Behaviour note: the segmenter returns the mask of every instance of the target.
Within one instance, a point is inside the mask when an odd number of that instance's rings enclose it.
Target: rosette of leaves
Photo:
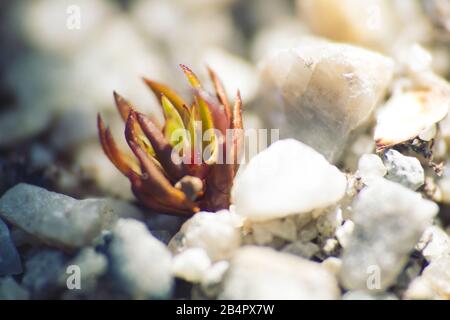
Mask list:
[[[140,203],[156,212],[162,213],[188,216],[202,210],[215,211],[229,207],[232,183],[238,169],[243,140],[243,128],[241,111],[242,101],[238,90],[233,104],[228,100],[223,86],[215,73],[208,69],[215,93],[211,94],[206,91],[197,77],[188,67],[180,65],[191,87],[192,101],[188,102],[166,85],[144,78],[144,81],[156,96],[160,103],[164,116],[164,124],[159,124],[155,117],[138,112],[131,103],[115,92],[114,97],[117,108],[125,124],[125,137],[132,153],[127,153],[119,149],[113,138],[111,130],[106,126],[99,113],[97,122],[100,141],[104,152],[117,169],[130,180],[132,191]]]

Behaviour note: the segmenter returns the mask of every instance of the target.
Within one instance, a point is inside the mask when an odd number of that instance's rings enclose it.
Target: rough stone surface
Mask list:
[[[332,165],[319,153],[307,145],[293,139],[287,139],[276,142],[253,158],[249,162],[242,173],[236,178],[232,192],[234,203],[238,214],[254,221],[263,221],[295,214],[308,212],[312,210],[329,206],[337,202],[343,197],[346,187],[346,180],[345,175]]]
[[[152,236],[143,223],[132,219],[120,219],[113,230],[113,238],[110,249],[110,253],[112,260],[114,273],[122,285],[121,289],[128,293],[131,297],[136,299],[155,298],[168,298],[171,293],[173,280],[171,271],[172,257],[165,245]]]
[[[362,126],[367,120],[384,95],[385,90],[391,81],[394,65],[391,59],[376,53],[349,45],[339,44],[311,38],[303,38],[297,46],[274,53],[262,64],[262,81],[261,94],[265,97],[264,102],[261,106],[265,112],[269,126],[280,129],[281,138],[294,137],[321,152],[328,159],[333,161],[338,159],[352,131]]]
[[[410,190],[396,183],[383,179],[379,179],[373,184],[362,190],[355,199],[352,219],[356,225],[349,243],[342,256],[343,263],[340,275],[341,283],[345,288],[365,290],[376,289],[383,290],[393,284],[406,263],[409,256],[424,231],[438,211],[437,205],[430,201],[423,199],[421,195]],[[375,287],[368,286],[368,279],[372,274],[374,280],[380,275]]]
[[[339,291],[335,277],[328,270],[317,263],[306,260],[289,254],[279,253],[271,249],[258,247],[244,247],[237,251],[231,261],[230,268],[227,273],[224,280],[224,289],[219,297],[223,299],[232,299],[236,300],[247,299],[266,299],[270,300],[283,299],[339,299]]]
[[[22,272],[22,265],[20,257],[14,244],[11,239],[9,230],[6,224],[0,219],[0,276],[19,274]]]
[[[241,219],[233,213],[227,210],[223,210],[215,213],[207,212],[200,212],[195,214],[192,218],[185,222],[178,233],[174,236],[169,244],[169,248],[175,253],[181,252],[189,248],[203,248],[213,262],[214,261],[229,258],[233,253],[241,245],[241,236],[240,231],[241,223]]]
[[[96,236],[104,229],[110,227],[115,219],[114,207],[118,205],[114,202],[111,206],[106,200],[96,199],[77,200],[68,196],[48,191],[42,188],[26,184],[19,184],[6,192],[0,200],[0,216],[14,225],[42,240],[49,244],[66,248],[75,248],[89,245]]]
[[[384,155],[384,163],[387,169],[386,179],[399,183],[413,190],[416,190],[421,187],[424,183],[425,178],[424,171],[418,159],[414,157],[410,157],[402,155],[401,153],[393,149],[389,149]]]

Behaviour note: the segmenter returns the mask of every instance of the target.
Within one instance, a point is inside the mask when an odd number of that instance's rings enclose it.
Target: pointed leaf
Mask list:
[[[140,173],[140,169],[137,163],[130,157],[119,150],[114,140],[109,128],[106,128],[104,123],[99,113],[97,119],[97,124],[99,135],[100,141],[104,152],[110,160],[116,167],[120,171],[125,175],[128,176],[133,172]]]
[[[142,169],[147,175],[140,177],[143,183],[147,192],[151,192],[158,201],[165,204],[169,207],[174,207],[175,209],[194,210],[196,207],[195,203],[188,199],[184,193],[174,187],[158,169],[145,152],[138,145],[133,142],[130,142],[130,146],[141,163]]]
[[[144,133],[149,140],[155,151],[156,157],[162,166],[169,176],[172,182],[175,182],[182,178],[187,172],[183,165],[181,157],[175,152],[172,152],[173,150],[172,146],[169,143],[164,136],[161,130],[155,125],[151,119],[147,117],[140,113],[136,113],[138,122]]]
[[[187,125],[189,117],[189,111],[187,107],[187,103],[174,91],[167,86],[163,84],[154,81],[146,78],[143,79],[145,83],[152,91],[156,97],[156,99],[161,103],[161,96],[166,96],[177,110],[183,120],[184,124]]]
[[[182,118],[168,98],[163,95],[161,98],[161,102],[163,109],[165,120],[164,134],[166,138],[172,146],[174,146],[180,143],[188,143],[187,138],[183,135],[180,137],[175,137],[174,135],[179,129],[184,131],[178,131],[182,133],[185,132],[185,127]]]
[[[213,83],[216,93],[217,97],[221,103],[224,107],[227,120],[228,124],[227,127],[231,121],[231,107],[229,102],[224,88],[221,82],[216,74],[212,69],[208,67],[208,69],[209,75]]]

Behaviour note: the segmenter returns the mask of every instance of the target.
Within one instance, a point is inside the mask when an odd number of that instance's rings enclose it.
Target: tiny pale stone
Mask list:
[[[346,220],[343,225],[339,226],[336,231],[336,237],[342,247],[344,248],[348,247],[349,244],[351,240],[352,235],[355,226],[352,220]]]
[[[383,160],[384,158],[384,163],[387,169],[386,179],[399,183],[413,190],[417,190],[419,188],[423,185],[425,181],[425,177],[424,170],[421,165],[418,159],[414,157],[410,157],[402,155],[401,153],[393,149],[389,149],[388,151],[384,153]]]
[[[385,176],[387,172],[387,170],[381,158],[374,154],[363,154],[360,158],[358,164],[358,170],[357,174],[362,180],[364,184],[368,185],[376,179]]]

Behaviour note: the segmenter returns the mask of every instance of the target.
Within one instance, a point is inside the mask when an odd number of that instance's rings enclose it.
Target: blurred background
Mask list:
[[[96,113],[101,112],[113,129],[116,138],[123,144],[123,126],[115,110],[112,95],[114,89],[135,104],[138,109],[161,116],[157,103],[141,80],[143,76],[168,84],[182,93],[187,93],[186,82],[177,64],[184,63],[205,79],[207,65],[215,69],[223,81],[229,96],[240,88],[245,106],[245,121],[247,128],[262,126],[259,105],[263,103],[258,94],[258,65],[272,50],[289,46],[304,35],[311,34],[372,49],[400,59],[404,48],[413,43],[420,43],[433,54],[433,69],[440,75],[448,78],[450,73],[449,36],[449,0],[439,0],[189,0],[50,0],[4,1],[0,1],[0,194],[18,182],[27,182],[76,197],[111,195],[132,200],[128,180],[117,171],[103,154],[97,140]]]

